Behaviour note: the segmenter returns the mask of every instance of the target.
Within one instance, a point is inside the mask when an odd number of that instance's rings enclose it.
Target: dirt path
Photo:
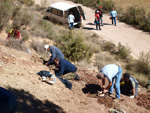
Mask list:
[[[104,39],[112,42],[118,45],[119,41],[123,45],[130,47],[132,52],[131,54],[134,58],[138,58],[139,57],[139,53],[143,51],[146,53],[150,50],[150,34],[148,33],[146,33],[140,30],[138,30],[132,27],[121,22],[117,21],[117,26],[115,26],[111,25],[111,21],[108,14],[104,14],[103,20],[104,26],[102,26],[102,30],[100,31],[95,30],[95,25],[93,24],[94,20],[94,10],[90,8],[83,6],[84,11],[86,12],[87,20],[85,21],[83,21],[83,29],[87,29],[88,30],[96,33]],[[66,0],[48,0],[49,4],[56,2],[63,1],[68,2],[73,4],[75,4],[71,2]],[[35,0],[36,2],[36,3],[40,4],[41,2],[41,0]]]

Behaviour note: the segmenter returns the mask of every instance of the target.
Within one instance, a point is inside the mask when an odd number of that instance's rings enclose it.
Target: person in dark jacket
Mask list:
[[[15,98],[12,93],[5,89],[1,87],[0,88],[0,113],[15,113],[16,108],[17,106],[17,102]]]
[[[57,68],[59,68],[59,70],[54,74],[57,76],[62,76],[66,74],[71,72],[75,73],[77,71],[77,67],[68,61],[68,60],[57,57],[54,59],[54,62]]]
[[[54,58],[57,57],[64,59],[64,54],[60,51],[62,50],[60,50],[55,46],[53,46],[45,45],[44,48],[51,53],[51,56],[49,60],[44,64],[49,65],[50,65],[54,63]]]
[[[138,94],[138,82],[135,78],[131,76],[127,73],[124,73],[123,76],[122,80],[121,78],[120,86],[121,92],[122,94],[130,96],[130,98],[133,98],[137,96]]]

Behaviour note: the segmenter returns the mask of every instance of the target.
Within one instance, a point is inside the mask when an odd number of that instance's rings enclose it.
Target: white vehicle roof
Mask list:
[[[56,2],[58,3],[53,3],[55,4],[50,5],[50,7],[64,11],[74,7],[76,7],[76,6],[68,3],[62,2]]]

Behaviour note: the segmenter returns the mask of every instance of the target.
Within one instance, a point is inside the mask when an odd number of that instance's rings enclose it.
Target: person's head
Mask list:
[[[100,13],[98,12],[100,11],[96,11],[96,14]]]
[[[128,73],[124,73],[123,76],[123,80],[125,81],[129,81],[130,75]]]
[[[44,48],[47,50],[45,51],[50,51],[50,46],[48,45],[44,45]]]
[[[60,61],[59,57],[55,57],[54,62],[57,66],[59,63],[59,59]]]
[[[103,79],[104,77],[104,73],[101,72],[97,74],[97,78],[99,79]]]
[[[73,14],[71,11],[70,14]]]
[[[102,9],[102,6],[98,7],[101,9]]]
[[[113,7],[112,11],[116,10],[114,9]]]

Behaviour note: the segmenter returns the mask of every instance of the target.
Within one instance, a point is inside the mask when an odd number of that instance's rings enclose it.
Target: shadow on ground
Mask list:
[[[91,27],[84,27],[81,29],[93,30],[95,29]]]
[[[86,94],[86,93],[95,94],[98,92],[96,91],[101,91],[101,89],[100,85],[94,84],[86,84],[86,87],[81,89],[83,90],[82,91]]]
[[[16,113],[65,113],[65,111],[60,107],[52,102],[51,102],[47,100],[42,101],[38,99],[31,94],[29,94],[31,93],[22,89],[15,89],[10,87],[8,88],[7,88],[15,97],[18,103],[18,104],[17,108]]]

